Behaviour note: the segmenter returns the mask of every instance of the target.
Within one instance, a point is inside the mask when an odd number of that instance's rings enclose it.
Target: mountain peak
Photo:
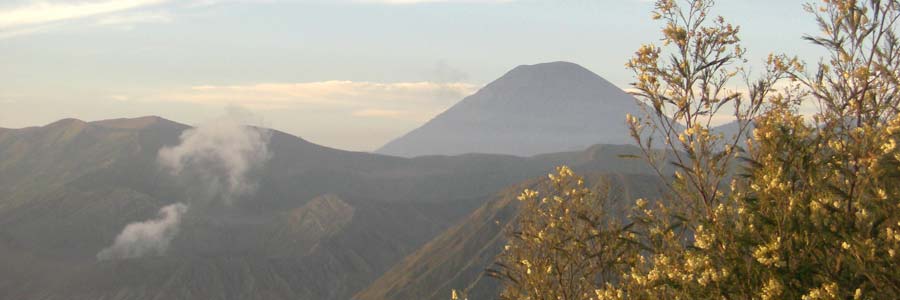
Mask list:
[[[141,129],[161,123],[176,123],[158,116],[142,116],[144,117],[130,118],[123,118],[103,120],[91,122],[91,124],[109,128],[128,129]]]
[[[569,88],[583,84],[591,84],[607,86],[612,86],[612,84],[593,72],[580,65],[574,63],[562,61],[543,63],[529,65],[521,65],[514,68],[488,86],[495,85],[506,86],[511,85],[520,88],[530,87],[533,88],[545,88],[549,86],[564,86]]]
[[[79,126],[84,125],[87,123],[79,119],[73,118],[64,118],[49,124],[44,127],[60,127]]]
[[[568,73],[596,76],[597,75],[580,65],[575,63],[564,61],[554,61],[556,62],[551,62],[528,65],[519,65],[508,72],[507,75],[514,74],[543,73],[556,75]]]
[[[415,156],[441,154],[488,153],[530,156],[538,154],[581,149],[594,144],[628,144],[633,143],[624,122],[626,114],[638,115],[642,110],[634,98],[600,76],[577,64],[569,62],[551,62],[532,65],[518,66],[420,127],[379,149],[379,153],[411,157]]]
[[[528,65],[520,65],[489,84],[477,93],[460,102],[460,107],[476,106],[480,109],[507,111],[515,113],[528,113],[532,112],[547,115],[547,110],[566,109],[584,109],[583,105],[592,105],[603,104],[612,107],[634,105],[634,99],[611,83],[595,73],[577,64],[563,61]]]

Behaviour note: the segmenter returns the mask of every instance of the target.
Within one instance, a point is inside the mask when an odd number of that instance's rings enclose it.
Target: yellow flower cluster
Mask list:
[[[741,69],[744,50],[739,46],[738,28],[708,16],[711,0],[657,0],[653,19],[661,20],[664,48],[644,44],[626,65],[635,72],[635,95],[649,104],[646,117],[626,116],[627,125],[650,165],[666,180],[666,194],[658,199],[637,199],[629,216],[607,217],[605,200],[584,187],[584,181],[564,165],[548,176],[547,187],[524,190],[519,196],[523,210],[501,257],[506,299],[900,299],[900,256],[900,115],[900,87],[896,78],[900,71],[900,51],[895,40],[877,37],[898,35],[888,20],[900,19],[900,10],[895,1],[859,0],[827,0],[809,7],[825,35],[813,37],[817,44],[826,45],[832,59],[820,62],[814,75],[807,75],[806,67],[798,58],[770,54],[766,73],[743,94],[729,92],[724,88]],[[735,102],[735,115],[742,125],[754,123],[745,147],[738,141],[709,131],[709,122],[727,102]],[[811,118],[798,114],[801,100],[820,102],[820,111]],[[665,150],[652,148],[646,131],[665,136]],[[780,88],[783,79],[792,81],[786,88]]]
[[[837,300],[841,299],[841,298],[838,292],[838,284],[831,282],[823,284],[821,287],[812,290],[807,294],[802,296],[802,300]]]
[[[758,262],[764,265],[772,267],[780,267],[784,266],[784,262],[780,256],[781,244],[781,238],[779,237],[767,244],[761,245],[754,251],[753,256]]]

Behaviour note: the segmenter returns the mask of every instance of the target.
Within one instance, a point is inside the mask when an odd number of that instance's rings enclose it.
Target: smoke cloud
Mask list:
[[[259,129],[243,125],[239,120],[246,117],[239,116],[240,112],[232,111],[229,116],[198,125],[196,128],[185,131],[181,136],[181,142],[178,146],[164,148],[159,151],[158,163],[175,175],[186,175],[200,180],[208,186],[207,190],[214,194],[210,198],[224,200],[228,205],[235,197],[252,193],[256,187],[256,183],[247,177],[252,169],[263,166],[270,156],[268,146],[269,134]]]
[[[444,60],[439,60],[434,66],[429,75],[437,82],[445,83],[452,82],[463,82],[469,79],[469,75],[465,72],[450,65]]]
[[[178,234],[181,221],[190,206],[198,206],[201,211],[206,204],[217,203],[229,205],[238,197],[250,194],[256,189],[257,183],[249,177],[251,171],[264,165],[271,155],[268,149],[269,135],[268,131],[244,125],[252,119],[250,113],[232,108],[228,116],[204,123],[183,132],[180,138],[181,142],[176,146],[162,148],[158,154],[157,161],[165,170],[185,180],[185,185],[192,189],[201,186],[202,191],[195,197],[187,198],[187,204],[179,203],[166,206],[160,209],[158,218],[142,222],[138,222],[127,225],[117,237],[113,245],[97,253],[98,260],[135,258],[151,254],[160,255],[164,254],[173,238]]]
[[[187,212],[188,208],[185,204],[177,203],[160,208],[157,218],[141,222],[132,223],[126,226],[123,230],[116,238],[112,246],[104,249],[97,254],[97,260],[124,259],[135,258],[147,255],[160,255],[164,254],[173,238],[177,235],[182,216]]]

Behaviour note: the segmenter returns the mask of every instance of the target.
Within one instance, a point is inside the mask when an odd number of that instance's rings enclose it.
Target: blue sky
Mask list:
[[[329,146],[354,150],[371,150],[415,127],[517,65],[562,60],[579,63],[625,89],[632,78],[624,63],[642,43],[658,41],[660,24],[649,19],[652,2],[640,0],[429,0],[294,0],[117,0],[43,1],[13,0],[0,3],[0,127],[21,127],[45,124],[67,116],[86,120],[156,115],[191,124],[214,118],[235,105],[259,115],[266,125]],[[803,34],[816,32],[812,17],[803,11],[801,1],[750,0],[720,0],[715,12],[742,27],[744,43],[757,67],[769,52],[791,52],[813,61],[819,56],[817,50],[800,39]]]

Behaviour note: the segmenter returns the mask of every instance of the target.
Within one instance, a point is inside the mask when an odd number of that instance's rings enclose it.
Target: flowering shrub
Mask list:
[[[636,259],[640,259],[634,244],[627,242],[636,238],[634,234],[605,214],[605,194],[585,188],[584,179],[576,175],[567,166],[561,166],[548,176],[548,183],[543,192],[527,189],[517,198],[523,205],[515,230],[510,234],[510,239],[504,249],[504,253],[496,264],[496,269],[488,270],[488,274],[509,283],[500,295],[500,299],[587,299],[595,296],[606,282],[618,282],[630,265],[634,265]]]
[[[766,71],[754,80],[746,75],[738,28],[709,15],[712,0],[658,0],[653,18],[664,22],[662,46],[643,45],[626,65],[635,72],[634,94],[648,106],[646,116],[628,116],[626,120],[647,161],[669,182],[667,197],[652,203],[640,198],[624,223],[604,214],[602,194],[584,188],[583,180],[563,166],[550,176],[546,191],[522,191],[523,209],[492,275],[503,279],[502,299],[900,299],[900,136],[900,41],[895,32],[900,14],[900,2],[893,0],[826,0],[805,6],[817,19],[821,33],[805,39],[825,49],[829,55],[810,70],[801,60],[785,55],[769,55]],[[734,114],[739,131],[730,137],[710,130],[710,122],[725,109]],[[801,102],[818,103],[819,111],[806,117],[798,113]],[[668,163],[675,166],[674,177],[664,169]],[[736,81],[747,82],[746,88],[732,88]]]

